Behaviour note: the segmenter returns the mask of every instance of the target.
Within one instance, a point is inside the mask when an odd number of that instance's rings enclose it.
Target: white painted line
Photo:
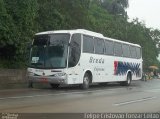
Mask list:
[[[160,92],[160,89],[152,89],[150,90],[145,90],[145,92]]]
[[[116,103],[113,105],[117,106],[120,106],[134,103],[141,102],[154,99],[158,97],[148,97],[144,98],[135,100],[128,101],[120,103]]]

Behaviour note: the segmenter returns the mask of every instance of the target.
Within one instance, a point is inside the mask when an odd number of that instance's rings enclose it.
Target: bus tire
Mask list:
[[[81,89],[85,89],[84,90],[88,89],[90,84],[90,79],[91,81],[89,73],[85,73],[84,77],[83,78],[83,84],[80,85]]]
[[[29,81],[28,84],[28,88],[33,88],[33,82]]]
[[[53,88],[57,88],[61,85],[59,84],[55,84],[51,83],[50,86]]]
[[[130,86],[132,79],[132,77],[130,73],[127,75],[127,80],[124,82],[119,83],[123,86]]]

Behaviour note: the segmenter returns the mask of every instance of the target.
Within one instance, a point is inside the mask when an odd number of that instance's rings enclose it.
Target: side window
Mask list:
[[[131,58],[137,58],[136,49],[136,47],[132,46],[130,46]]]
[[[117,56],[122,56],[122,44],[117,42],[115,42],[114,45],[114,55]]]
[[[81,50],[81,34],[73,34],[71,39],[69,51],[69,58],[68,67],[72,67],[76,66],[80,58]]]
[[[141,57],[141,48],[140,47],[136,47],[137,58],[140,59]]]
[[[105,54],[108,55],[113,55],[113,42],[111,41],[105,40],[105,44],[106,50]]]
[[[104,44],[104,40],[102,39],[96,38],[94,39],[95,43],[95,53],[98,54],[104,54],[104,48],[105,50]]]
[[[123,56],[126,57],[130,58],[131,56],[130,57],[130,52],[129,45],[125,44],[123,44],[122,47],[123,52]]]
[[[83,52],[88,53],[94,53],[94,42],[93,37],[91,37],[84,35],[83,38]]]

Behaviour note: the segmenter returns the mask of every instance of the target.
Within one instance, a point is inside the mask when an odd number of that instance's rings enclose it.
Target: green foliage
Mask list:
[[[157,61],[157,57],[160,50],[160,31],[156,29],[145,28],[147,27],[137,19],[133,20],[130,24],[127,20],[127,14],[125,10],[129,5],[127,0],[0,0],[0,62],[0,67],[11,68],[15,68],[24,67],[27,60],[26,56],[27,50],[26,50],[28,42],[32,40],[34,33],[38,32],[50,30],[67,29],[86,29],[101,33],[105,36],[114,38],[134,43],[140,44],[142,47],[144,66],[146,68],[150,65],[159,65],[159,62]]]
[[[19,62],[24,62],[25,60],[25,51],[26,43],[32,40],[31,39],[31,38],[35,32],[35,25],[34,27],[36,14],[37,8],[36,4],[37,5],[36,1],[32,0],[26,0],[28,1],[20,0],[15,0],[9,1],[11,0],[4,0],[6,1],[1,0],[1,6],[0,8],[2,9],[0,13],[0,35],[1,33],[0,40],[0,46],[1,54],[0,52],[1,60],[6,60],[11,63],[13,62],[13,65],[8,66],[11,67],[15,67],[19,65]],[[6,66],[5,63],[4,66]]]
[[[128,0],[105,0],[101,1],[101,3],[103,7],[104,8],[112,14],[116,15],[119,14],[120,14],[126,17],[127,15],[125,11],[125,7],[126,9],[129,5]]]
[[[150,29],[146,28],[143,23],[139,22],[136,20],[133,21],[133,22],[129,24],[128,29],[127,37],[130,41],[131,42],[139,44],[142,46],[142,50],[144,67],[146,69],[151,65],[157,65],[160,63],[157,60],[158,53],[158,49],[156,48],[156,44],[153,39],[151,35],[149,34],[151,33]]]
[[[86,26],[86,22],[88,11],[90,0],[46,0],[38,0],[39,5],[38,16],[36,20],[38,21],[38,30],[41,31],[49,30],[66,29],[74,29]]]

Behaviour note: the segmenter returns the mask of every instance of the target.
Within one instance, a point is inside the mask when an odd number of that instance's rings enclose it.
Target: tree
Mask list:
[[[102,1],[102,6],[108,11],[112,14],[116,15],[120,15],[120,14],[124,16],[125,17],[127,17],[127,13],[126,13],[125,9],[128,8],[129,5],[128,0],[102,0],[101,3]]]
[[[144,69],[147,69],[149,66],[155,64],[153,65],[158,65],[159,63],[157,59],[158,54],[158,50],[157,50],[155,42],[153,40],[151,35],[150,34],[150,29],[145,27],[145,25],[141,22],[138,21],[138,19],[134,19],[136,20],[133,20],[130,24],[128,28],[128,38],[130,41],[131,42],[139,44],[142,46],[142,50],[143,58]]]
[[[37,6],[36,6],[37,4],[35,0],[29,0],[25,1],[21,0],[12,0],[14,1],[6,0],[5,1],[1,0],[2,10],[0,17],[0,25],[1,25],[0,29],[0,33],[2,34],[0,38],[0,43],[1,55],[2,59],[7,60],[10,62],[14,62],[13,66],[14,65],[17,66],[16,62],[22,61],[23,62],[24,62],[25,52],[26,42],[28,42],[31,40],[31,36],[32,36],[35,30],[34,29],[34,21],[36,14]]]
[[[158,56],[160,45],[160,31],[158,30],[146,28],[145,24],[136,19],[129,23],[127,20],[127,14],[125,10],[128,6],[128,0],[25,0],[0,0],[0,52],[0,67],[5,67],[16,68],[19,66],[23,67],[26,60],[26,52],[27,42],[30,42],[32,39],[34,34],[37,32],[52,30],[65,29],[78,29],[82,28],[101,33],[105,36],[138,44],[140,44],[142,47],[144,65],[147,69],[149,65],[159,64],[156,57]]]
[[[152,39],[155,43],[157,48],[158,48],[158,52],[160,53],[160,30],[156,29],[150,29],[150,35]]]
[[[1,59],[9,59],[14,57],[15,50],[15,46],[13,45],[16,41],[17,43],[15,36],[13,35],[17,32],[14,24],[13,23],[12,17],[7,13],[7,9],[5,8],[5,4],[3,0],[0,0],[0,10],[1,8],[0,13],[0,35],[1,33],[0,38],[0,46],[1,54],[0,52]]]

